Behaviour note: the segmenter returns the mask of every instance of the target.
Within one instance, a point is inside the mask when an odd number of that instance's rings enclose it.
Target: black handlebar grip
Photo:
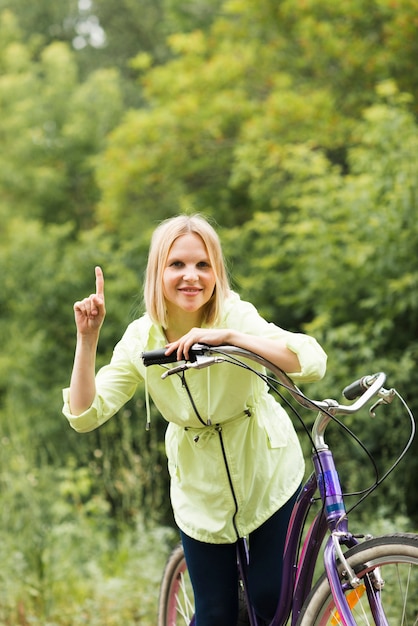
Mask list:
[[[165,354],[166,349],[162,348],[151,351],[143,352],[141,356],[144,364],[146,366],[161,364],[174,363],[180,361],[177,357],[177,350],[168,355]],[[189,355],[188,362],[195,362],[197,355],[203,354],[204,348],[199,344],[194,344],[189,351]]]
[[[160,364],[174,363],[179,361],[176,350],[168,355],[165,354],[166,348],[162,348],[156,350],[143,352],[141,356],[145,366]],[[189,356],[187,361],[192,363],[196,361],[198,355],[204,355],[207,349],[206,345],[195,343],[189,350]]]
[[[355,381],[346,387],[344,389],[342,393],[344,397],[348,400],[354,400],[362,395],[367,388],[365,382],[367,378],[366,376],[362,377],[362,378]]]
[[[141,356],[145,366],[160,364],[173,363],[178,361],[177,352],[175,351],[168,355],[165,355],[166,349],[164,348],[151,351],[143,352]]]

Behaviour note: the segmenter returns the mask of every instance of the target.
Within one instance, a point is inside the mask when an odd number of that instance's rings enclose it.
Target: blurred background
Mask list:
[[[142,312],[142,285],[150,234],[160,220],[182,212],[201,212],[217,224],[235,289],[254,303],[265,317],[288,329],[314,334],[330,356],[326,379],[304,389],[311,397],[340,397],[340,390],[355,378],[381,369],[417,411],[418,309],[418,10],[414,0],[57,0],[0,0],[0,595],[0,625],[73,626],[154,626],[158,585],[166,555],[177,540],[168,499],[163,420],[154,412],[151,429],[146,433],[143,388],[114,419],[95,432],[80,436],[71,430],[61,412],[61,390],[69,381],[75,343],[72,304],[94,291],[94,266],[100,263],[106,276],[107,315],[99,347],[99,365],[106,362],[128,323]],[[418,529],[417,443],[398,470],[356,513],[377,531]],[[409,437],[408,421],[382,412],[373,420],[367,414],[347,420],[383,469],[391,465]],[[345,471],[342,478],[350,492],[374,481],[363,453],[337,429],[334,442]]]

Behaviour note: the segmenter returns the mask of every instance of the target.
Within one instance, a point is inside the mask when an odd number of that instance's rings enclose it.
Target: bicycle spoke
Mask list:
[[[408,573],[405,589],[403,591],[401,577],[398,571],[398,583],[400,596],[403,601],[402,622],[400,623],[405,624],[406,614],[407,603],[406,601],[408,597],[409,593],[410,580],[411,576],[411,566]],[[415,620],[416,625],[417,620]]]
[[[188,587],[186,579],[183,573],[180,575],[180,579],[179,592],[177,598],[177,611],[182,618],[184,619],[186,624],[188,625],[193,615],[194,609],[193,604],[190,597],[190,591]],[[179,598],[180,594],[181,590],[181,599]]]

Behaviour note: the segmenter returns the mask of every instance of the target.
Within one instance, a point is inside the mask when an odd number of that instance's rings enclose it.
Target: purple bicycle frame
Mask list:
[[[358,544],[355,537],[349,532],[340,482],[331,452],[326,448],[315,452],[313,459],[315,471],[308,479],[302,488],[294,507],[289,525],[284,554],[281,597],[274,618],[269,626],[284,626],[292,612],[291,625],[295,626],[307,597],[312,587],[315,567],[320,549],[328,529],[332,532],[337,529],[341,535],[341,543],[350,548]],[[337,557],[333,540],[330,535],[324,550],[324,562],[334,600],[339,612],[341,621],[344,626],[357,626],[343,593],[348,589],[341,585],[337,565]],[[248,551],[246,541],[241,539],[238,543],[238,561],[247,601],[251,626],[258,626],[258,622],[250,603],[247,591],[246,565],[248,561]],[[321,494],[324,505],[312,522],[298,555],[304,525],[317,486]],[[379,600],[368,588],[368,595],[377,626],[387,626],[387,621],[379,609]]]

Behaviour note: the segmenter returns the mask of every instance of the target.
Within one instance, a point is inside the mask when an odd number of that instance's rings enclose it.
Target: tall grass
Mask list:
[[[106,499],[99,493],[92,494],[89,474],[87,468],[30,467],[28,459],[16,449],[12,450],[10,442],[3,438],[0,446],[2,454],[0,480],[0,626],[123,626],[155,626],[159,582],[166,557],[176,539],[176,534],[172,529],[150,526],[141,514],[137,514],[134,523],[116,526],[110,517]]]

